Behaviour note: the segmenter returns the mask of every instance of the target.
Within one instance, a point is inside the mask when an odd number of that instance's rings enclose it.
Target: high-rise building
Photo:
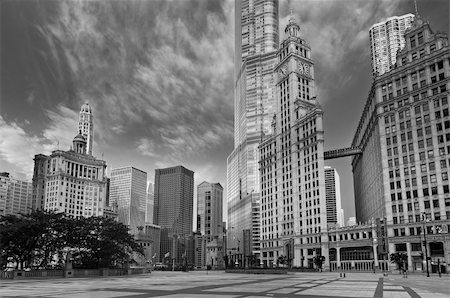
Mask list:
[[[342,212],[341,202],[340,183],[340,178],[337,170],[331,167],[326,166],[324,170],[325,170],[325,192],[326,202],[327,220],[328,224],[338,224],[339,226],[343,226],[343,220],[341,212]]]
[[[41,209],[57,212],[64,212],[68,215],[75,217],[79,217],[102,216],[106,198],[106,162],[98,159],[87,153],[87,141],[83,135],[77,134],[73,141],[73,146],[69,151],[55,150],[48,156],[41,154],[36,155],[34,159],[33,189],[32,206],[32,210]]]
[[[168,168],[155,170],[154,209],[154,224],[161,226],[161,246],[159,260],[162,261],[168,252],[171,258],[177,263],[181,263],[188,246],[188,237],[192,237],[193,229],[193,202],[194,180],[194,172],[189,170],[182,166],[177,166]],[[190,255],[194,252],[186,252]]]
[[[276,53],[279,41],[278,28],[278,0],[235,0],[235,58],[234,133],[234,149],[227,159],[227,191],[228,213],[228,247],[235,248],[234,242],[243,242],[243,230],[250,230],[252,235],[252,251],[259,259],[259,224],[253,224],[259,219],[252,216],[254,208],[259,208],[260,200],[260,181],[258,167],[259,154],[258,145],[266,134],[270,134],[272,117],[275,111],[274,68],[277,60]]]
[[[147,173],[134,167],[129,166],[120,168],[112,169],[111,173],[110,192],[110,204],[117,203],[118,213],[118,221],[128,226],[133,233],[137,232],[137,227],[144,226],[145,222],[145,218],[147,198],[146,191],[147,177]]]
[[[223,232],[222,222],[223,188],[219,183],[213,183],[203,182],[197,186],[197,231],[201,233],[202,235],[207,236],[211,239],[215,236],[222,236]]]
[[[285,31],[286,35],[277,52],[278,62],[276,66],[276,113],[273,118],[273,134],[264,140],[259,147],[261,156],[260,166],[261,182],[261,248],[263,264],[270,266],[281,256],[287,257],[293,266],[312,266],[315,256],[324,256],[328,261],[327,238],[327,215],[325,191],[323,111],[316,97],[314,69],[314,63],[311,57],[311,50],[308,44],[300,35],[300,28],[291,17]]]
[[[198,249],[207,250],[207,243],[211,241],[215,238],[223,239],[223,220],[222,222],[223,187],[218,183],[209,183],[204,181],[197,186],[197,225],[196,230],[201,236],[196,236],[197,242],[201,240],[202,244]],[[203,267],[207,265],[207,251],[200,252],[196,252],[196,266]]]
[[[148,223],[153,223],[154,209],[154,180],[152,181],[147,181],[147,193],[146,191],[147,198],[146,205],[145,222]]]
[[[384,21],[375,24],[369,29],[372,64],[373,71],[375,75],[381,75],[391,70],[394,63],[395,65],[397,51],[401,50],[405,45],[405,40],[404,35],[407,29],[410,28],[414,20],[414,14],[407,14],[402,16],[393,16]]]
[[[16,215],[20,213],[26,214],[31,211],[32,188],[32,183],[24,181],[11,177],[9,173],[3,172],[0,175],[0,215],[5,215],[12,214]]]
[[[355,134],[352,146],[362,149],[362,154],[354,157],[352,161],[355,195],[356,219],[361,222],[379,218],[384,221],[387,231],[389,253],[404,252],[408,254],[408,270],[422,270],[423,261],[420,255],[422,251],[434,260],[449,263],[449,250],[448,229],[450,222],[450,189],[449,185],[450,127],[449,84],[450,64],[450,49],[447,35],[443,33],[433,33],[428,23],[423,21],[417,14],[413,26],[404,32],[405,47],[397,54],[395,67],[374,79],[373,83]],[[424,231],[427,239],[433,239],[423,250]]]
[[[92,155],[93,145],[94,134],[93,127],[93,116],[92,109],[87,102],[80,109],[78,126],[78,130],[85,138],[87,142],[87,154]]]

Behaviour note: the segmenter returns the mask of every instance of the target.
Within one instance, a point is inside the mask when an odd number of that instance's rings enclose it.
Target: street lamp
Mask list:
[[[429,274],[428,257],[427,243],[426,238],[426,228],[425,224],[426,220],[426,213],[424,212],[423,211],[422,216],[423,231],[424,239],[423,244],[425,248],[425,261],[426,263],[427,277],[431,276]]]

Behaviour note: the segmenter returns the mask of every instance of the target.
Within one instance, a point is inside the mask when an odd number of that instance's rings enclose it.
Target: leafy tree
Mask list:
[[[322,267],[324,262],[325,262],[325,256],[317,256],[313,258],[313,261],[316,266],[321,270],[319,271],[322,271]]]
[[[286,265],[290,264],[289,263],[289,260],[287,256],[282,255],[278,257],[277,260],[277,264]]]
[[[31,265],[35,258],[36,249],[38,246],[38,242],[41,236],[44,232],[45,228],[41,223],[36,221],[28,215],[6,215],[0,217],[0,243],[2,243],[2,252],[3,259],[11,258],[16,264],[16,269],[22,269]]]
[[[79,219],[75,233],[71,233],[69,236],[73,235],[77,242],[72,243],[72,247],[75,248],[74,257],[74,266],[82,268],[97,268],[117,266],[126,262],[133,251],[143,255],[143,248],[134,240],[133,236],[128,233],[128,227],[109,218],[97,217],[91,217],[89,218],[83,218]]]
[[[253,254],[249,256],[248,255],[248,260],[250,267],[250,268],[254,268],[258,266],[257,259],[255,255]]]
[[[100,217],[95,217],[76,219],[66,216],[62,213],[57,214],[43,211],[35,211],[30,214],[0,216],[0,264],[1,268],[5,267],[10,258],[17,264],[17,270],[32,266],[47,267],[56,265],[62,267],[69,250],[74,254],[75,267],[88,268],[110,267],[125,263],[133,251],[143,255],[143,249],[128,232],[128,227],[111,219]]]
[[[399,252],[395,252],[395,253],[390,254],[389,259],[390,257],[390,262],[393,263],[397,264],[398,269],[400,274],[401,274],[402,267],[404,266],[407,261],[407,257],[408,258],[406,253]]]

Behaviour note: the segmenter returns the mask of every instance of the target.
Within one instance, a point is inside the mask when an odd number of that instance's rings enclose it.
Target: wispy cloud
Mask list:
[[[18,123],[14,122],[7,123],[1,115],[0,117],[0,162],[6,164],[2,170],[11,171],[15,176],[27,179],[31,179],[33,170],[33,159],[35,154],[49,154],[58,148],[68,150],[76,133],[76,113],[73,111],[63,106],[58,106],[55,111],[48,111],[47,113],[49,120],[48,125],[44,130],[42,135],[31,135],[26,127],[30,124],[25,121],[22,125]]]
[[[353,0],[322,1],[312,0],[291,1],[281,2],[280,10],[285,11],[292,7],[294,16],[301,27],[301,34],[311,46],[313,58],[315,62],[316,85],[319,92],[320,100],[327,101],[331,99],[333,94],[337,88],[344,88],[347,82],[348,74],[354,72],[357,67],[370,63],[369,28],[373,23],[389,16],[400,6],[400,1],[375,0],[371,1]],[[290,17],[289,15],[279,20],[283,30]]]

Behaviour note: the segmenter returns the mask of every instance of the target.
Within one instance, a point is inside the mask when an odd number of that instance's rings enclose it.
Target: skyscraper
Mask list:
[[[362,155],[355,156],[352,161],[355,195],[356,218],[358,222],[379,218],[384,220],[389,238],[388,253],[403,252],[408,253],[408,270],[422,269],[423,260],[419,252],[430,253],[433,260],[450,261],[442,257],[448,255],[449,240],[445,240],[450,222],[450,189],[449,182],[450,130],[449,81],[450,65],[450,49],[447,35],[443,33],[433,33],[429,24],[416,15],[413,26],[405,32],[405,47],[397,54],[395,67],[374,80],[355,134],[352,146],[362,149]],[[431,243],[421,242],[425,240],[424,232],[427,239],[433,239]]]
[[[183,254],[186,253],[188,236],[192,237],[193,229],[193,208],[194,172],[189,170],[182,166],[177,166],[168,168],[155,170],[154,209],[154,223],[161,226],[161,246],[159,259],[161,262],[169,251],[171,260],[173,257],[176,263],[181,263]],[[188,255],[194,254],[188,252]]]
[[[338,173],[336,169],[326,166],[325,169],[325,190],[327,218],[327,222],[330,224],[337,224],[342,227],[344,224],[342,213],[341,201],[340,184],[340,178]]]
[[[87,102],[81,107],[79,115],[78,129],[85,138],[87,142],[87,154],[92,155],[93,145],[94,132],[93,129],[93,116],[92,109]]]
[[[153,224],[154,210],[154,180],[150,181],[147,181],[147,190],[146,194],[147,196],[146,207],[145,222]]]
[[[102,216],[106,198],[106,162],[98,159],[87,153],[87,141],[83,135],[77,134],[73,140],[73,146],[69,151],[55,150],[48,156],[41,154],[36,155],[34,159],[33,189],[32,206],[33,210],[40,209],[57,212],[64,212],[68,215],[75,217],[79,217]]]
[[[0,173],[0,215],[16,214],[23,213],[29,213],[31,210],[32,187],[32,183],[24,181],[11,177],[9,173]]]
[[[145,217],[147,198],[146,191],[147,177],[147,173],[141,170],[129,166],[120,168],[112,169],[111,173],[110,192],[110,204],[117,203],[118,211],[118,220],[129,227],[132,232],[137,232],[137,227],[141,226],[143,227],[145,223]]]
[[[223,233],[222,208],[223,200],[223,187],[218,183],[213,183],[203,182],[197,186],[197,231],[211,239],[215,236],[221,236]]]
[[[92,120],[93,122],[92,109],[85,103],[81,108],[79,122],[77,127],[78,133],[73,140],[72,148],[67,151],[59,150],[54,150],[49,156],[41,154],[35,155],[34,161],[33,186],[31,206],[32,210],[46,210],[58,212],[64,212],[69,215],[76,217],[102,216],[106,200],[107,192],[106,161],[99,160],[92,156],[92,139],[93,131]],[[90,146],[88,149],[89,141],[82,133],[84,130],[90,138]]]
[[[234,242],[243,242],[243,230],[250,230],[252,235],[252,251],[259,255],[259,225],[253,222],[259,222],[258,218],[252,217],[252,209],[259,209],[260,199],[260,189],[258,165],[259,156],[258,145],[265,135],[270,133],[272,117],[275,111],[274,69],[276,62],[276,51],[279,43],[278,30],[278,0],[236,0],[235,5],[235,84],[234,107],[234,149],[227,159],[227,191],[228,213],[228,247],[234,247]]]
[[[273,134],[264,140],[259,147],[261,158],[260,163],[261,185],[261,248],[263,264],[270,266],[281,256],[287,257],[292,266],[312,266],[315,256],[324,256],[328,261],[327,236],[327,218],[325,192],[323,111],[316,97],[314,73],[314,63],[311,57],[311,50],[308,44],[300,35],[300,28],[291,17],[285,31],[286,36],[277,53],[278,62],[275,68],[276,74],[276,113],[273,119]]]
[[[381,75],[391,70],[394,63],[395,65],[397,51],[402,49],[405,45],[405,40],[404,35],[407,29],[410,28],[414,20],[414,14],[407,14],[402,16],[393,16],[382,22],[377,23],[372,26],[369,31],[372,62],[373,71],[375,75]]]

